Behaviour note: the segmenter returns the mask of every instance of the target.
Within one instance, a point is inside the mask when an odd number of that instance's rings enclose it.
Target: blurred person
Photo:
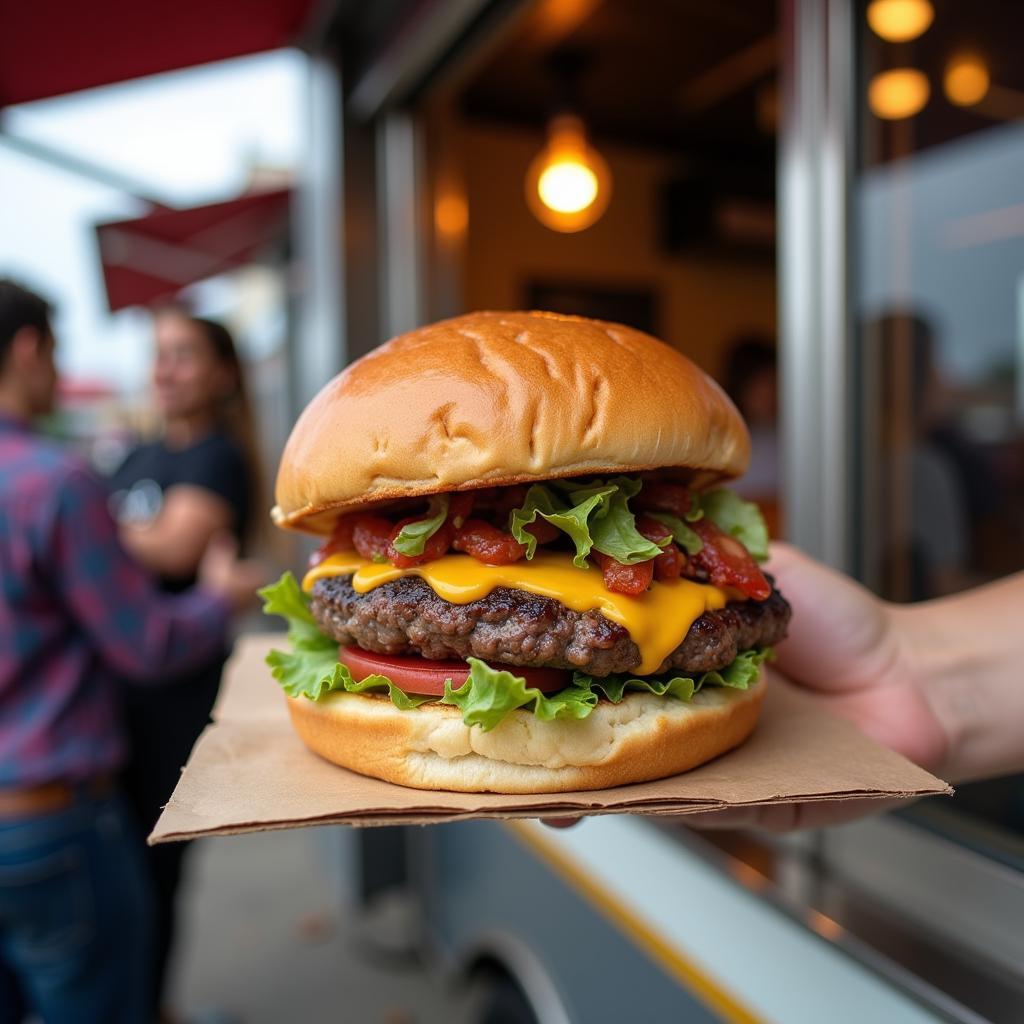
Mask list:
[[[10,281],[0,279],[0,1020],[17,1021],[26,1007],[49,1024],[135,1024],[149,1020],[152,919],[151,893],[137,829],[114,779],[125,753],[114,673],[145,683],[204,663],[221,649],[231,610],[250,600],[253,572],[217,542],[209,547],[198,575],[201,585],[176,595],[161,594],[120,543],[103,486],[76,456],[32,432],[31,421],[53,410],[57,377],[50,306],[40,297]]]
[[[893,578],[886,583],[887,594],[916,601],[961,589],[969,582],[968,567],[971,560],[971,502],[980,502],[982,511],[995,490],[981,458],[967,448],[950,422],[949,389],[938,367],[934,329],[928,319],[916,312],[890,311],[876,319],[867,333],[877,347],[882,375],[881,406],[882,433],[889,458],[890,505],[899,502],[905,505],[905,516],[890,518],[896,525],[884,563]],[[898,579],[903,565],[907,565],[906,581]]]
[[[227,530],[243,545],[259,511],[260,469],[256,439],[243,369],[231,334],[223,325],[168,308],[155,317],[155,347],[152,381],[155,402],[163,422],[159,438],[132,451],[111,478],[112,504],[124,546],[157,577],[162,590],[172,593],[194,586],[204,553],[212,538]],[[208,723],[227,653],[227,645],[211,651],[195,669],[157,689],[123,688],[130,748],[124,774],[125,788],[134,805],[144,834],[151,831],[200,733]],[[176,897],[187,843],[172,843],[147,849],[156,887],[156,959],[154,967],[154,1012],[158,1010],[173,942]]]
[[[779,461],[777,360],[775,344],[768,337],[758,334],[747,334],[736,337],[728,348],[722,367],[720,381],[747,424],[751,440],[751,454],[749,466],[744,476],[734,484],[734,489],[744,497],[761,505],[772,536],[779,536]]]

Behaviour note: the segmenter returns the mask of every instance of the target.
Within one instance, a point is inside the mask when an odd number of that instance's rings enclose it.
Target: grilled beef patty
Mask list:
[[[353,590],[349,575],[319,579],[313,587],[311,609],[322,631],[342,644],[355,645],[372,652],[445,660],[471,657],[524,666],[576,669],[598,676],[634,671],[641,663],[640,651],[625,629],[594,610],[580,614],[555,600],[500,586],[484,598],[460,606],[438,597],[426,582],[416,577],[403,577],[360,595]],[[705,613],[694,622],[680,645],[664,661],[657,672],[672,670],[695,673],[724,668],[743,650],[776,643],[784,637],[792,609],[775,589],[766,601],[733,601],[720,610]]]

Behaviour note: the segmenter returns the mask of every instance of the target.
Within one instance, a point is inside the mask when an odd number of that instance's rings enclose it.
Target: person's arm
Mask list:
[[[900,635],[915,669],[915,684],[925,696],[944,734],[946,750],[933,769],[955,783],[1024,771],[1024,572],[972,590],[914,606],[898,606],[887,609],[895,631]]]
[[[230,610],[229,600],[210,590],[197,587],[178,595],[162,595],[144,570],[121,547],[101,484],[84,469],[72,468],[62,481],[49,533],[46,559],[53,585],[104,661],[127,677],[148,680],[179,673],[214,657],[224,646]]]
[[[195,575],[204,553],[212,538],[233,526],[234,514],[230,505],[224,498],[204,487],[188,484],[179,484],[168,488],[159,513],[152,522],[142,525],[126,523],[121,526],[120,535],[123,545],[135,559],[152,572],[169,579],[188,578]]]

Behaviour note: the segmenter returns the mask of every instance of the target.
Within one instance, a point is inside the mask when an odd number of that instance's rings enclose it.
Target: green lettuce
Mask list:
[[[671,529],[673,540],[690,555],[697,554],[703,547],[703,543],[700,537],[685,520],[668,513],[652,511],[646,514]],[[692,511],[688,516],[692,515]]]
[[[450,500],[448,494],[434,495],[430,500],[427,517],[405,524],[392,543],[395,549],[405,556],[417,556],[423,554],[426,542],[440,529],[448,515]]]
[[[579,719],[587,717],[598,703],[598,694],[589,689],[572,685],[553,694],[545,694],[533,687],[528,686],[525,679],[505,670],[498,670],[475,658],[469,658],[470,675],[462,686],[453,689],[450,680],[446,682],[442,703],[456,706],[461,712],[464,723],[469,726],[479,725],[484,732],[495,728],[512,710],[529,705],[538,719],[545,721],[568,718]]]
[[[337,661],[337,644],[321,633],[308,609],[308,599],[291,573],[287,571],[278,582],[263,588],[264,612],[286,618],[292,652],[271,651],[266,658],[272,673],[289,696],[319,700],[338,689],[349,693],[386,692],[393,704],[403,712],[435,700],[458,708],[466,725],[478,725],[484,732],[495,728],[511,711],[525,707],[543,721],[586,718],[598,704],[601,695],[617,704],[632,690],[689,701],[704,686],[715,685],[746,689],[757,679],[759,667],[771,654],[770,648],[742,652],[726,669],[687,676],[667,673],[659,677],[639,678],[626,674],[600,678],[579,672],[574,673],[571,685],[560,691],[546,695],[508,670],[494,669],[474,657],[467,659],[471,673],[464,684],[455,688],[448,679],[443,697],[409,695],[385,676],[376,674],[356,683],[347,667]]]
[[[577,567],[586,568],[588,554],[593,549],[610,556],[623,564],[631,564],[651,559],[659,554],[662,546],[646,539],[636,529],[634,517],[627,504],[641,489],[642,481],[623,477],[605,481],[596,481],[586,486],[571,483],[535,484],[528,491],[523,506],[512,511],[509,518],[509,528],[516,540],[527,547],[526,556],[530,560],[535,554],[536,540],[525,528],[535,522],[538,515],[567,534],[576,548],[574,563]]]
[[[588,518],[613,491],[612,487],[594,489],[581,501],[572,505],[562,501],[555,490],[545,485],[535,484],[528,490],[523,507],[511,511],[509,519],[509,528],[517,542],[526,546],[526,559],[533,559],[536,548],[536,538],[525,528],[535,522],[538,515],[568,535],[576,549],[574,564],[580,568],[587,568],[587,556],[594,545],[588,527]]]
[[[728,489],[721,488],[699,495],[700,507],[706,517],[724,532],[739,540],[758,563],[766,561],[769,556],[769,538],[767,526],[758,507],[755,503],[744,500]]]
[[[384,675],[372,675],[357,683],[349,669],[338,661],[338,644],[320,631],[309,610],[309,602],[291,571],[286,573],[276,582],[258,591],[264,602],[264,614],[282,616],[288,623],[288,636],[292,649],[288,652],[272,650],[266,659],[274,677],[289,696],[318,700],[330,692],[341,689],[353,693],[363,693],[386,689],[393,703],[402,710],[409,710],[432,698],[407,695]]]

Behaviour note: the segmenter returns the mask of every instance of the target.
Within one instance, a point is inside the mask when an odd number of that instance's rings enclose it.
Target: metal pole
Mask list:
[[[851,327],[848,265],[849,229],[848,203],[853,131],[853,37],[850,0],[785,0],[783,7],[783,115],[779,160],[779,216],[781,415],[785,509],[788,537],[809,553],[843,570],[852,569],[852,424]]]

